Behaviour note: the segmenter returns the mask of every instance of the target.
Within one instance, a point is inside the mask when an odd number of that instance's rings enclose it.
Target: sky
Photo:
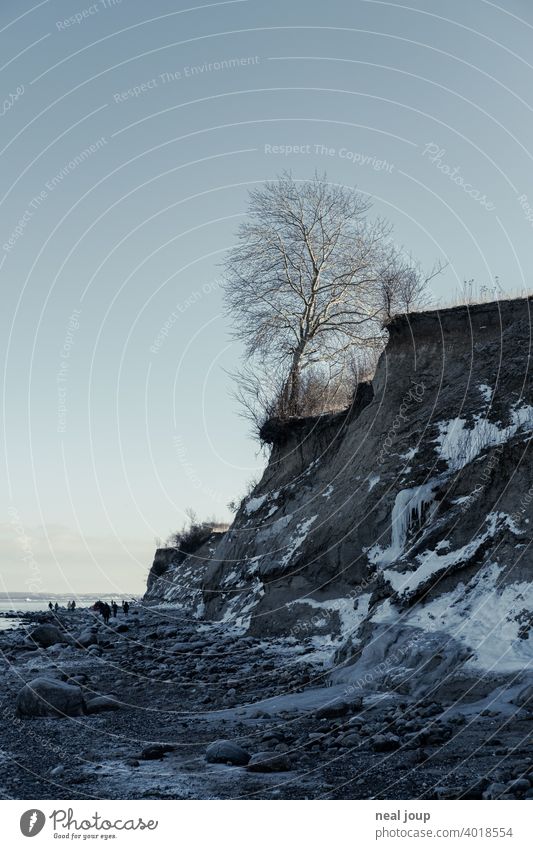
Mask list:
[[[329,180],[362,191],[394,226],[394,238],[429,268],[437,259],[449,265],[432,286],[436,306],[454,301],[465,279],[511,292],[529,289],[533,256],[533,53],[533,9],[527,0],[398,3],[373,0],[232,0],[210,3],[128,0],[87,2],[3,0],[0,9],[0,245],[3,449],[0,591],[142,593],[157,541],[182,526],[188,506],[204,517],[230,518],[227,506],[260,473],[265,461],[231,397],[231,372],[241,359],[221,297],[222,260],[246,214],[248,191],[288,168],[297,180],[325,171]]]

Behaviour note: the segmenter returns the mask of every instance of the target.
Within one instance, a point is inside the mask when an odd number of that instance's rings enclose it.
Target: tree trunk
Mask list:
[[[291,368],[283,392],[283,414],[289,416],[296,416],[299,412],[299,403],[301,364],[301,360],[303,355],[304,346],[300,345],[293,354]]]

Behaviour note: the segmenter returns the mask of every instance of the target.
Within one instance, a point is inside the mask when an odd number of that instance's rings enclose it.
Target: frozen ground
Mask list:
[[[111,620],[109,629],[87,612],[60,615],[58,625],[73,637],[93,626],[97,642],[90,650],[62,644],[48,649],[29,648],[23,631],[1,633],[0,642],[3,671],[0,787],[3,798],[377,798],[528,798],[533,795],[533,759],[529,751],[532,710],[512,703],[521,688],[495,682],[491,692],[468,702],[408,697],[395,690],[371,693],[340,683],[331,686],[330,672],[319,663],[314,641],[260,640],[234,633],[228,625],[189,622],[170,605]],[[74,717],[21,719],[15,713],[17,695],[24,683],[43,673],[79,681],[86,701],[95,695],[115,695],[121,704],[119,709]],[[206,746],[222,738],[238,744],[250,754],[268,752],[277,770],[256,772],[246,767],[206,762]]]

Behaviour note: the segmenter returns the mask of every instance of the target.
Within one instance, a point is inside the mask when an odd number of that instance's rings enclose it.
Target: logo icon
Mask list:
[[[37,835],[44,827],[46,820],[45,814],[41,811],[37,809],[30,809],[23,813],[20,819],[20,828],[23,835],[27,837],[32,837]]]

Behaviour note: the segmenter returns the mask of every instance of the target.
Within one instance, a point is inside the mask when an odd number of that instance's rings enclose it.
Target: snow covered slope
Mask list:
[[[224,619],[261,636],[290,636],[312,642],[332,668],[332,676],[349,687],[394,685],[409,691],[421,687],[420,667],[424,665],[423,686],[467,688],[472,683],[472,696],[482,693],[485,678],[524,676],[532,662],[533,587],[530,548],[533,525],[532,404],[530,299],[523,299],[397,317],[389,327],[389,341],[371,385],[359,385],[353,407],[345,413],[284,423],[273,421],[264,426],[263,438],[273,446],[265,474],[202,570],[203,615],[211,619]]]

